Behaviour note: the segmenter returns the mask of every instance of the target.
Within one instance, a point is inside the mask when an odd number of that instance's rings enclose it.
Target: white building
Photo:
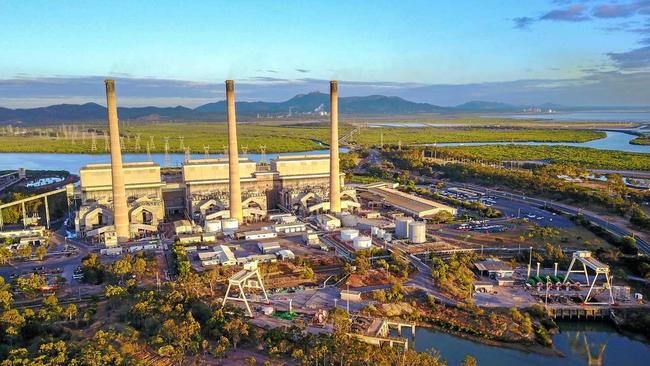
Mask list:
[[[262,254],[276,253],[277,251],[281,250],[279,243],[275,242],[258,242],[258,247]]]
[[[245,240],[256,240],[265,239],[276,238],[278,234],[274,231],[270,230],[256,230],[258,231],[253,231],[245,232],[244,235]]]
[[[224,245],[218,245],[220,246],[215,246],[213,251],[205,252],[199,252],[198,255],[201,262],[202,266],[220,265],[224,266],[237,265],[237,260],[232,252],[230,248]]]
[[[292,223],[284,223],[272,225],[276,233],[281,234],[285,234],[298,233],[306,231],[306,224],[304,223],[299,222],[296,222]]]
[[[327,214],[316,215],[316,220],[318,227],[319,227],[323,230],[330,231],[332,231],[341,227],[341,221],[337,218],[331,215]]]

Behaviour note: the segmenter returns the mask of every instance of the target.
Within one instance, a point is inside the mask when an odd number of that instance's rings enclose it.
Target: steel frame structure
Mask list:
[[[583,302],[584,304],[595,305],[609,305],[614,303],[612,288],[612,280],[610,274],[610,270],[609,266],[602,263],[591,256],[591,252],[587,251],[575,251],[573,255],[563,283],[567,283],[571,274],[576,273],[584,274],[589,290]],[[594,302],[590,301],[595,294],[593,289],[596,288],[596,281],[601,273],[605,278],[605,283],[601,289],[602,290],[609,290],[609,302]],[[573,268],[577,261],[582,264],[582,269],[573,269]],[[595,273],[591,281],[589,276],[588,268],[592,269]]]
[[[244,269],[238,272],[228,279],[229,283],[222,302],[222,309],[227,300],[236,301],[241,301],[245,304],[249,317],[253,317],[249,302],[245,294],[245,289],[261,289],[264,295],[266,304],[270,304],[263,282],[257,260],[244,265]],[[233,286],[236,286],[239,290],[240,297],[236,297],[230,296],[230,291]],[[258,281],[251,280],[252,277],[256,277]]]

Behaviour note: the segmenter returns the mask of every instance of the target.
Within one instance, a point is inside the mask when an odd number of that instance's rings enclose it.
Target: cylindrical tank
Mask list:
[[[384,234],[383,239],[387,242],[391,242],[392,240],[392,234],[387,232],[387,233]]]
[[[342,229],[340,232],[342,241],[351,241],[355,239],[355,238],[359,236],[359,231],[355,229]]]
[[[426,242],[426,222],[412,222],[409,224],[409,228],[408,237],[410,242],[416,244],[420,244]]]
[[[204,231],[210,233],[218,232],[221,231],[222,224],[220,220],[209,220],[204,223]]]
[[[238,220],[234,218],[230,218],[228,219],[223,219],[221,222],[223,232],[224,231],[236,231],[238,228]]]
[[[378,227],[374,226],[372,226],[370,231],[372,236],[376,236],[379,229]]]
[[[370,237],[366,236],[359,236],[353,239],[353,248],[356,250],[369,249],[372,245],[372,241]]]
[[[403,239],[407,239],[409,236],[409,224],[414,221],[412,218],[408,217],[398,217],[395,222],[396,225],[396,229],[395,233],[397,238]]]
[[[356,226],[358,222],[357,216],[350,214],[346,215],[342,215],[341,218],[341,222],[344,227],[356,227]]]
[[[377,237],[382,238],[386,232],[384,229],[378,229],[376,235]]]

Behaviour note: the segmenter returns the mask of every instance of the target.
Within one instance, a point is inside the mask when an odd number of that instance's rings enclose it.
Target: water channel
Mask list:
[[[650,356],[650,344],[640,339],[619,333],[609,322],[559,322],[561,332],[553,337],[554,348],[563,356],[548,355],[516,349],[492,346],[469,340],[427,328],[417,328],[415,340],[415,351],[437,351],[442,358],[446,360],[448,365],[458,365],[467,354],[474,356],[480,366],[525,365],[530,366],[540,365],[567,366],[589,365],[589,360],[595,361],[600,359],[600,363],[594,362],[590,365],[614,365],[619,366],[645,364],[643,360]],[[410,338],[410,330],[404,330],[402,336]]]

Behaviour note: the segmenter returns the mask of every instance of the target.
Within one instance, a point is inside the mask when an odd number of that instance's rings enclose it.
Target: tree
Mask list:
[[[460,365],[463,366],[478,366],[477,361],[473,356],[469,355],[465,356]]]
[[[248,336],[249,332],[249,327],[247,323],[238,318],[234,318],[224,324],[224,330],[229,337],[233,345],[233,348],[236,349],[239,342],[242,338]]]
[[[4,246],[3,246],[1,247],[0,248],[0,265],[8,264],[12,256],[12,252],[11,251],[8,247]]]
[[[45,257],[47,254],[47,250],[46,246],[42,245],[39,245],[36,249],[36,255],[38,258],[38,259],[42,261]]]
[[[16,336],[22,327],[25,323],[25,318],[20,314],[18,310],[14,309],[10,309],[0,314],[0,322],[8,335],[12,336]]]
[[[16,285],[18,289],[22,292],[28,297],[34,297],[41,289],[47,285],[47,281],[43,276],[36,274],[31,274],[30,276],[24,277],[19,277],[16,281]]]
[[[222,336],[220,336],[218,341],[212,353],[214,357],[220,358],[224,356],[230,346],[230,342],[229,341],[226,337]]]
[[[70,304],[65,308],[64,313],[68,320],[69,321],[70,321],[77,316],[78,312],[77,307],[75,304]]]
[[[30,258],[32,255],[32,247],[29,245],[23,245],[19,247],[17,251],[18,256],[24,258]]]
[[[147,266],[146,260],[140,257],[139,257],[137,258],[136,258],[132,265],[132,270],[135,275],[139,278],[145,273]]]
[[[308,266],[306,266],[304,267],[303,278],[307,279],[311,279],[314,278],[314,272],[312,268]]]
[[[630,236],[625,236],[620,239],[621,249],[624,253],[631,254],[635,254],[637,251],[637,244],[636,239]]]
[[[10,286],[9,285],[5,283],[4,277],[0,276],[0,310],[8,310],[11,306],[13,303],[13,296],[10,290]]]
[[[120,283],[123,283],[125,275],[132,271],[132,266],[131,262],[132,256],[127,254],[125,257],[114,262],[111,267],[111,272],[120,277]]]

